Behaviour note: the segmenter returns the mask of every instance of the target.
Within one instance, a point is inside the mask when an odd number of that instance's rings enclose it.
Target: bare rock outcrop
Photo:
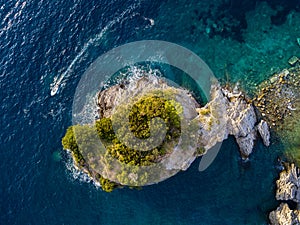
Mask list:
[[[264,145],[269,146],[270,144],[270,133],[268,125],[266,121],[262,120],[261,120],[259,124],[257,125],[257,129],[263,141]]]
[[[285,200],[283,201],[291,200],[299,204],[300,202],[300,170],[293,164],[291,164],[291,165],[281,172],[279,178],[276,182],[277,186],[276,197],[277,200]]]
[[[247,159],[252,152],[257,136],[257,130],[263,139],[265,145],[269,146],[269,139],[270,135],[268,125],[263,121],[256,126],[258,120],[253,105],[249,103],[243,94],[236,88],[232,91],[221,87],[216,83],[211,90],[211,100],[205,107],[197,109],[199,114],[198,118],[200,122],[200,128],[199,132],[200,136],[200,145],[203,146],[206,151],[212,147],[218,142],[222,142],[223,140],[227,139],[229,135],[233,135],[236,140],[243,158]]]
[[[100,117],[109,117],[111,114],[114,107],[116,103],[116,97],[124,92],[123,87],[122,85],[114,85],[108,89],[101,91],[98,96],[98,100],[99,112]]]
[[[300,215],[299,210],[291,210],[288,205],[289,204],[283,203],[281,203],[279,207],[275,210],[273,211],[269,214],[269,218],[271,225],[296,225],[300,224]]]
[[[293,201],[298,204],[298,209],[292,210],[287,203],[281,203],[280,206],[269,214],[269,219],[272,225],[296,225],[300,224],[300,212],[299,208],[300,198],[300,170],[293,164],[286,166],[286,169],[281,172],[279,178],[276,182],[277,188],[276,195],[276,199],[282,201]]]

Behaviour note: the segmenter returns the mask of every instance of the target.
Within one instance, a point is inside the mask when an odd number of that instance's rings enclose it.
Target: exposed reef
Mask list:
[[[275,210],[273,211],[269,214],[269,218],[271,225],[296,225],[300,224],[300,215],[299,210],[291,210],[288,205],[287,203],[281,203],[279,207]]]
[[[279,137],[281,141],[287,149],[284,154],[290,162],[293,162],[300,166],[300,124],[300,63],[299,58],[295,56],[291,56],[289,62],[291,67],[284,69],[277,73],[276,73],[258,87],[257,96],[254,98],[253,103],[258,109],[258,111],[263,120],[267,121],[272,131],[274,131],[275,136]]]
[[[268,123],[276,136],[278,136],[288,150],[285,153],[289,160],[289,161],[299,163],[299,153],[300,141],[299,137],[300,99],[300,62],[297,56],[292,56],[288,61],[291,67],[282,70],[275,74],[258,86],[256,96],[253,100],[253,105],[257,108],[258,116]],[[300,224],[300,169],[294,164],[284,163],[284,169],[280,174],[279,178],[276,182],[277,187],[276,194],[276,199],[281,202],[280,206],[269,214],[269,219],[272,225],[277,225]],[[263,139],[265,144],[267,144],[265,139],[269,139],[267,135],[262,131],[262,127],[266,125],[262,122],[258,126],[258,130],[262,136],[266,136],[268,138]]]
[[[297,203],[298,205],[300,202],[300,170],[293,164],[289,165],[288,165],[286,169],[281,172],[279,178],[276,182],[277,186],[276,197],[277,200],[286,201],[291,200]]]
[[[283,201],[277,209],[273,211],[269,214],[269,218],[272,225],[300,224],[300,185],[300,170],[293,164],[287,164],[285,169],[280,174],[279,178],[276,182],[277,186],[276,195],[276,200]],[[297,204],[297,209],[292,209],[287,202],[291,202],[292,201]]]

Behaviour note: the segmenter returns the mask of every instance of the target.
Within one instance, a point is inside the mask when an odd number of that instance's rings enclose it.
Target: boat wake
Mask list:
[[[85,54],[89,47],[94,45],[98,43],[102,38],[107,31],[112,28],[115,24],[120,23],[121,23],[128,18],[130,18],[130,14],[136,9],[137,9],[139,5],[138,4],[134,4],[122,12],[119,16],[109,22],[108,23],[101,31],[101,32],[97,34],[94,38],[92,38],[87,42],[79,53],[74,59],[68,67],[65,72],[63,72],[60,76],[56,76],[53,81],[53,82],[50,86],[50,91],[51,89],[50,95],[53,96],[57,94],[60,88],[65,77],[67,77],[72,70],[74,66],[82,57]]]

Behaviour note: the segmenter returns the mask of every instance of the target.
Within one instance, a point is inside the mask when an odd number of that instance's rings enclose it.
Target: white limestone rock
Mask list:
[[[257,129],[262,139],[265,146],[269,146],[270,144],[270,133],[269,128],[266,122],[267,121],[261,120],[259,124],[257,125]]]
[[[245,160],[252,153],[257,135],[257,131],[255,124],[258,122],[253,105],[247,102],[244,96],[235,88],[232,92],[226,89],[222,89],[219,84],[213,84],[211,91],[211,101],[204,107],[197,110],[199,115],[198,118],[200,125],[199,135],[200,135],[199,145],[203,147],[206,151],[214,146],[217,142],[221,142],[229,137],[229,135],[233,135],[235,138],[239,147],[242,156]],[[269,144],[267,141],[267,134],[268,126],[266,123],[262,123],[266,136],[265,140],[266,140],[265,144]]]

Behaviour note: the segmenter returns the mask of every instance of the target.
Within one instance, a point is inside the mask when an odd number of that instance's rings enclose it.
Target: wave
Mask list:
[[[107,31],[112,28],[115,24],[120,23],[127,19],[126,15],[131,14],[134,10],[138,8],[139,4],[134,4],[122,12],[119,16],[109,22],[108,23],[101,31],[101,32],[87,42],[79,53],[74,59],[68,67],[65,72],[64,72],[59,76],[54,77],[54,80],[50,87],[51,92],[50,95],[53,96],[57,93],[61,85],[63,80],[72,70],[74,66],[81,58],[86,52],[90,46],[92,46],[98,43],[102,38]]]
[[[70,178],[73,180],[77,180],[81,183],[91,183],[96,187],[100,187],[100,183],[94,181],[88,176],[89,175],[83,172],[83,171],[76,167],[70,152],[68,150],[67,155],[68,157],[66,163],[65,161],[66,167],[66,168],[69,172]]]
[[[16,2],[14,6],[5,16],[0,25],[0,38],[4,32],[8,30],[18,23],[22,13],[27,3],[26,1],[22,2],[20,0]],[[0,8],[2,11],[4,8],[5,4],[3,4]]]

